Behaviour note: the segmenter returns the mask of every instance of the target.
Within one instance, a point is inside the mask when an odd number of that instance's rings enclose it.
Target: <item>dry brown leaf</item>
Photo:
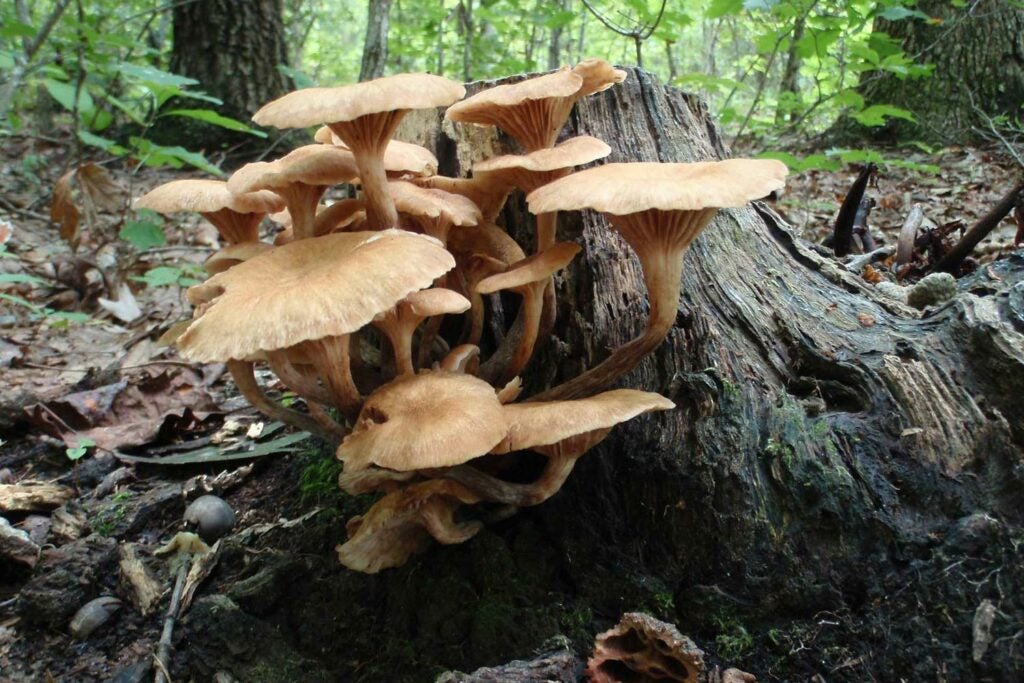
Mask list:
[[[864,312],[858,312],[857,317],[858,321],[862,327],[869,328],[867,327],[872,327],[876,324],[876,320],[873,316],[868,313]]]
[[[864,280],[871,284],[876,284],[880,282],[884,279],[877,269],[869,264],[864,267],[862,277]]]
[[[118,211],[122,209],[125,195],[125,191],[111,176],[105,168],[92,163],[88,163],[79,167],[75,174],[75,178],[80,188],[97,209],[107,211]]]
[[[52,221],[60,224],[60,235],[71,247],[73,252],[77,249],[80,239],[79,225],[80,213],[73,199],[72,181],[75,175],[74,168],[60,177],[54,186],[50,213],[50,217]]]
[[[0,220],[0,245],[6,244],[11,238],[13,231],[13,224],[5,220]]]

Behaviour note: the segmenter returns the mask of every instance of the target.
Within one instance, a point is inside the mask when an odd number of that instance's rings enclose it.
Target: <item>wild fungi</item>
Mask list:
[[[265,215],[282,210],[285,202],[275,193],[263,191],[232,194],[223,181],[199,179],[174,180],[161,185],[136,200],[133,205],[135,209],[148,209],[165,215],[182,212],[198,212],[216,227],[222,239],[229,245],[259,241],[258,227]]]
[[[432,238],[402,231],[340,233],[302,240],[276,248],[227,270],[188,290],[188,298],[196,307],[195,320],[176,342],[184,357],[201,362],[226,362],[246,398],[265,411],[268,399],[258,391],[248,359],[258,353],[303,345],[303,351],[318,370],[338,409],[351,414],[358,410],[359,394],[352,379],[348,355],[348,336],[410,294],[425,287],[454,266],[454,258]],[[281,407],[272,411],[282,419],[289,420]]]
[[[390,179],[402,179],[410,176],[417,177],[427,177],[432,176],[437,172],[438,160],[431,151],[417,144],[394,140],[390,140],[384,152],[383,163],[385,171]],[[317,143],[330,144],[345,150],[351,151],[347,145],[327,126],[323,126],[316,131],[314,138]]]
[[[414,373],[412,354],[412,341],[415,330],[422,321],[430,317],[461,313],[470,307],[470,301],[453,290],[442,288],[433,288],[414,292],[386,312],[377,315],[372,323],[384,332],[390,342],[394,353],[397,372],[401,375]]]
[[[358,173],[353,155],[343,150],[323,145],[306,145],[273,162],[254,162],[242,167],[229,178],[227,186],[232,192],[243,193],[259,190],[270,190],[278,194],[285,200],[291,220],[291,228],[296,239],[305,239],[316,235],[315,224],[319,202],[328,186],[351,181]]]
[[[230,245],[214,253],[203,265],[204,270],[211,275],[224,271],[231,267],[272,249],[272,245],[258,241],[248,241]]]
[[[372,574],[388,568],[401,566],[413,555],[425,551],[435,540],[443,544],[454,544],[466,542],[484,526],[478,521],[457,522],[454,516],[455,510],[462,505],[479,502],[479,498],[464,487],[453,481],[440,479],[416,483],[383,496],[365,515],[354,517],[347,523],[348,541],[337,547],[339,559],[343,565],[353,570]]]
[[[353,429],[338,448],[336,457],[343,461],[345,472],[359,471],[373,465],[397,471],[419,470],[457,465],[487,453],[504,439],[508,430],[502,406],[490,384],[469,375],[443,371],[429,371],[414,375],[404,375],[385,385],[367,397]]]
[[[488,294],[501,290],[509,290],[523,297],[520,318],[522,322],[519,335],[508,334],[504,340],[508,345],[515,344],[515,349],[507,363],[500,348],[496,355],[502,358],[503,367],[499,373],[494,373],[501,382],[506,382],[516,376],[529,361],[537,339],[543,305],[543,293],[552,275],[567,266],[581,249],[579,245],[567,241],[554,245],[542,252],[511,265],[506,271],[492,275],[479,281],[474,289],[481,294]]]
[[[475,204],[465,197],[440,190],[421,187],[406,181],[390,181],[388,185],[388,190],[395,203],[398,213],[409,218],[418,230],[439,240],[443,244],[447,244],[449,232],[453,227],[476,226],[481,220],[481,213]]]
[[[534,400],[549,400],[585,396],[606,387],[634,367],[664,340],[674,323],[679,303],[683,256],[692,242],[710,222],[719,208],[738,207],[782,187],[786,176],[786,166],[775,160],[732,159],[724,161],[688,163],[613,163],[577,172],[535,190],[527,198],[531,213],[591,209],[601,212],[634,250],[642,267],[650,301],[650,312],[645,330],[640,336],[616,349],[603,362],[579,376],[540,395]]]
[[[399,74],[360,83],[332,88],[310,88],[292,92],[262,107],[252,118],[257,124],[282,128],[306,127],[325,124],[341,139],[355,157],[367,209],[368,229],[377,230],[397,227],[397,214],[387,189],[387,180],[383,156],[394,131],[408,110],[447,106],[463,97],[466,89],[460,84],[432,74]]]

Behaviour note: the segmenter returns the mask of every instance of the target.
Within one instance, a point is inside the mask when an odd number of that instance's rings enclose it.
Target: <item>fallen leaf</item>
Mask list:
[[[79,225],[80,213],[73,199],[72,182],[75,172],[74,168],[60,177],[54,186],[50,214],[51,220],[60,224],[60,235],[71,247],[74,252],[77,248],[80,241]]]
[[[858,321],[863,328],[872,327],[876,324],[876,320],[873,316],[868,313],[864,312],[858,312],[857,317]]]
[[[111,313],[114,317],[123,322],[129,323],[137,319],[142,315],[142,311],[129,287],[126,283],[122,283],[118,290],[118,299],[115,301],[103,298],[98,298],[97,302],[104,309]]]
[[[4,220],[0,220],[0,245],[6,244],[10,239],[13,233],[14,226],[11,222]]]
[[[882,275],[872,266],[869,264],[863,268],[862,278],[867,282],[871,284],[876,284],[884,279]]]
[[[81,189],[96,208],[100,210],[115,212],[123,209],[125,191],[110,175],[106,169],[93,163],[87,163],[76,169],[75,178]]]

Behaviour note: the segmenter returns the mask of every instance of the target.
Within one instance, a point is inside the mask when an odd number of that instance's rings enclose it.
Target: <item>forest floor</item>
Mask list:
[[[323,512],[317,538],[343,538],[344,526],[336,508],[357,509],[363,502],[343,501],[336,488],[337,464],[314,440],[287,434],[278,424],[268,424],[236,394],[219,366],[196,366],[181,361],[159,338],[175,323],[191,315],[183,292],[218,246],[214,228],[194,218],[166,222],[166,238],[140,250],[117,237],[125,230],[139,239],[153,228],[130,222],[125,199],[185,172],[110,170],[113,186],[95,178],[72,188],[70,200],[80,212],[80,246],[74,253],[49,217],[54,188],[69,165],[67,140],[7,139],[0,162],[0,242],[7,248],[0,263],[0,295],[5,296],[0,316],[0,491],[32,491],[30,501],[0,498],[0,511],[14,528],[27,532],[27,542],[0,542],[0,671],[4,680],[137,680],[158,640],[173,578],[169,563],[151,554],[178,529],[186,499],[207,491],[223,496],[236,511],[235,549],[193,599],[224,590],[249,611],[260,614],[257,587],[245,586],[247,559],[274,544],[288,544],[289,522]],[[926,227],[972,224],[1011,188],[1020,171],[995,149],[946,148],[931,155],[915,153],[904,160],[938,166],[938,174],[916,167],[884,169],[868,193],[878,202],[868,222],[881,241],[892,245],[912,204],[922,204]],[[812,171],[793,176],[777,207],[803,238],[818,243],[829,232],[840,203],[856,175],[856,168],[836,172]],[[68,635],[69,621],[83,603],[101,595],[118,595],[124,602],[91,636],[77,640]],[[1012,250],[1017,225],[1008,217],[976,251],[981,260],[995,259]],[[213,672],[215,664],[176,658],[170,670],[175,680]],[[342,664],[354,679],[376,680],[365,651]],[[302,550],[319,562],[333,552],[325,545]],[[142,579],[127,569],[132,552],[143,560]],[[785,680],[786,673],[753,671],[765,680]],[[461,661],[434,661],[433,666],[460,666]],[[146,598],[146,585],[163,598]]]

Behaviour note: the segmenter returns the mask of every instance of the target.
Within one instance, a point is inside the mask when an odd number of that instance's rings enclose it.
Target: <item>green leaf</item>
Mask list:
[[[896,21],[904,20],[910,18],[929,20],[930,16],[919,10],[914,10],[901,6],[892,6],[879,13],[878,16],[887,20]]]
[[[145,283],[149,287],[156,287],[177,285],[185,272],[180,268],[169,266],[159,266],[148,270],[143,276],[134,276],[129,279]]]
[[[208,161],[199,153],[191,152],[180,146],[162,146],[140,137],[131,137],[130,142],[136,151],[136,155],[144,165],[155,167],[164,166],[169,166],[180,169],[186,163],[215,176],[222,176],[223,172]]]
[[[708,18],[719,18],[727,15],[740,13],[744,6],[744,0],[713,0],[705,15]]]
[[[127,220],[119,232],[119,237],[130,243],[140,252],[150,248],[162,246],[166,243],[166,237],[161,223],[146,216],[135,220]]]
[[[241,449],[233,450],[228,447],[209,446],[201,447],[195,450],[162,457],[135,456],[119,453],[115,454],[122,461],[170,465],[186,465],[210,462],[219,462],[255,458],[270,455],[294,452],[298,450],[298,444],[310,438],[310,434],[306,432],[296,432],[272,440],[254,444],[250,450]]]
[[[198,84],[197,80],[181,76],[146,65],[139,65],[127,63],[122,63],[119,67],[119,71],[128,79],[146,85],[169,86],[179,88]]]
[[[15,38],[34,38],[36,34],[36,29],[27,24],[12,20],[7,20],[0,29],[0,37],[8,39]]]
[[[84,144],[101,149],[110,154],[117,156],[122,156],[127,153],[127,150],[112,140],[96,135],[85,130],[79,130],[78,136]]]
[[[178,116],[197,120],[231,130],[250,134],[262,138],[266,138],[268,134],[253,129],[243,123],[231,118],[223,116],[212,110],[206,109],[177,109],[166,112],[164,115],[169,116]]]
[[[53,98],[69,111],[74,111],[76,85],[51,79],[45,79],[43,82],[44,86]],[[80,117],[84,117],[95,109],[94,101],[84,86],[83,86],[78,92],[78,109]]]
[[[892,105],[882,104],[877,105],[873,105],[853,114],[852,117],[862,125],[872,127],[884,125],[888,118],[897,118],[913,122],[916,120],[914,116],[910,111]]]
[[[76,461],[84,456],[90,447],[95,447],[96,443],[92,440],[84,437],[78,437],[78,445],[74,447],[70,447],[66,449],[66,454],[69,459],[73,461]]]
[[[0,284],[28,284],[43,285],[47,283],[44,280],[36,276],[23,273],[0,273]]]
[[[862,109],[865,103],[863,96],[862,96],[854,90],[850,89],[839,92],[835,97],[834,100],[839,106],[846,107],[851,107],[857,109]]]

